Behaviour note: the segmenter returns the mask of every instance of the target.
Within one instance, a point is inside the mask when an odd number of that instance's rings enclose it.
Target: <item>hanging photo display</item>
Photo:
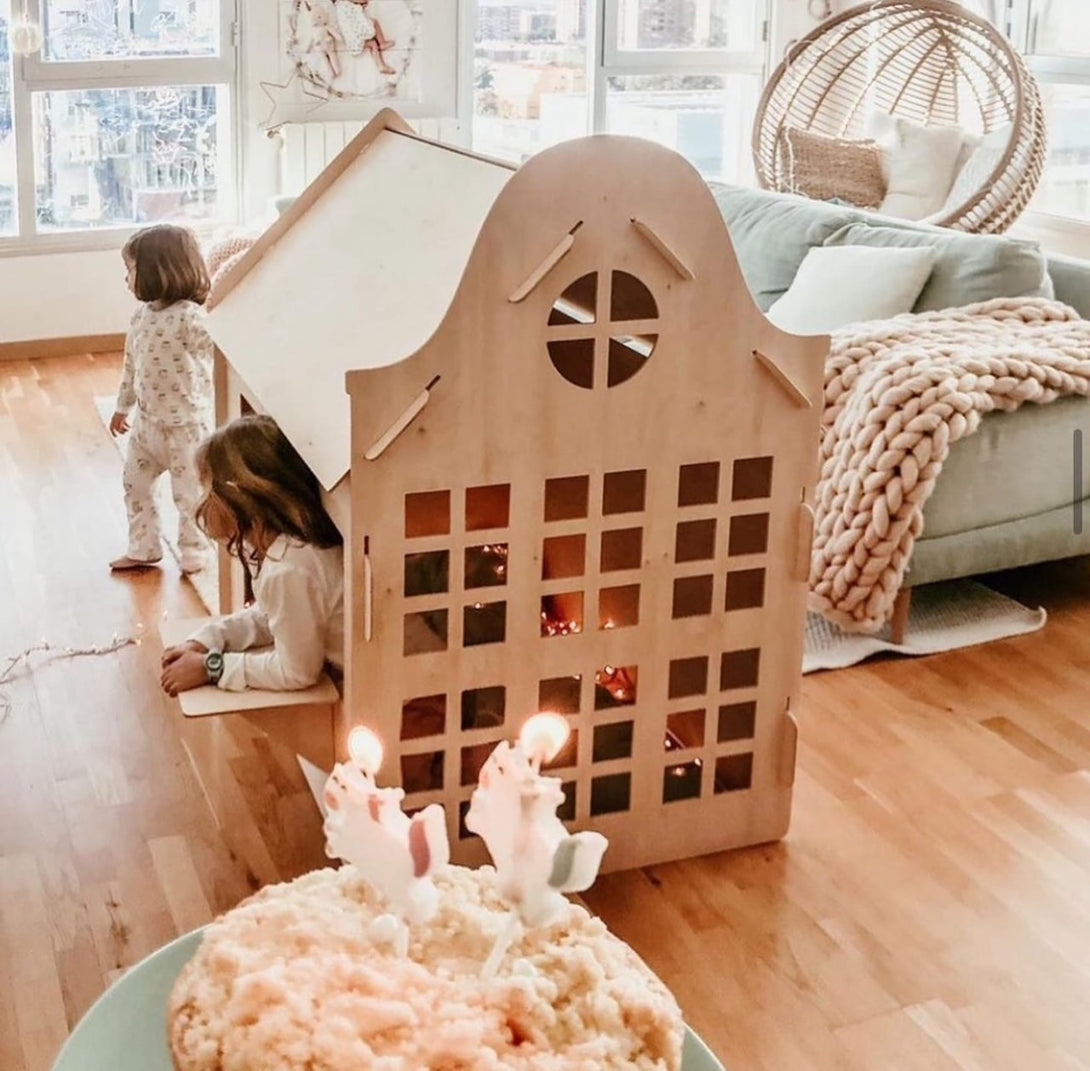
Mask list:
[[[292,0],[288,31],[287,51],[300,78],[320,93],[332,99],[390,99],[416,101],[422,99],[421,52],[423,21],[422,0]]]

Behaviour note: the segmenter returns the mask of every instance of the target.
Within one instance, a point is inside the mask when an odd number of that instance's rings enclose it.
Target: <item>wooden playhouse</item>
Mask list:
[[[352,723],[375,727],[388,748],[380,782],[404,784],[407,808],[444,803],[455,860],[475,865],[486,855],[461,822],[481,765],[498,739],[514,738],[527,715],[545,709],[565,714],[575,731],[551,768],[564,782],[571,828],[594,826],[610,838],[605,868],[625,868],[779,838],[787,829],[795,759],[797,703],[825,341],[788,336],[770,324],[751,301],[716,203],[696,171],[678,155],[647,141],[599,135],[541,152],[519,170],[417,137],[393,112],[384,112],[359,134],[237,266],[215,293],[209,325],[220,352],[220,418],[251,408],[273,414],[318,476],[345,537],[347,640],[344,697],[334,735],[341,747]],[[224,571],[224,609],[238,604],[237,576]]]

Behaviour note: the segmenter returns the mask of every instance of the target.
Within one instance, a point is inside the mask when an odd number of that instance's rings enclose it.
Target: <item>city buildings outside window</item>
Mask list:
[[[23,16],[23,1],[0,0],[0,237],[20,241],[53,234],[133,227],[154,222],[210,223],[235,217],[231,122],[231,91],[235,73],[235,0],[26,0],[26,16],[42,28],[42,47],[28,55],[12,56],[8,30],[13,14]]]
[[[771,1],[765,0],[477,0],[474,42],[472,143],[475,151],[518,162],[559,141],[592,133],[628,134],[655,140],[685,155],[706,178],[745,183],[753,180],[749,141],[754,112],[767,68],[767,40]]]

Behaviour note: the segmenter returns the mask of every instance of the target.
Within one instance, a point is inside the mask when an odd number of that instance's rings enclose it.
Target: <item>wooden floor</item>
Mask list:
[[[732,1071],[921,1071],[1090,1069],[1090,567],[1065,562],[1004,577],[1009,588],[1050,608],[1050,623],[1036,635],[924,660],[890,660],[806,679],[793,826],[784,843],[599,879],[587,899],[672,987],[691,1022]],[[194,595],[173,564],[140,577],[113,577],[105,564],[125,543],[119,458],[93,409],[92,396],[113,391],[119,370],[115,357],[0,363],[0,662],[43,638],[68,646],[102,643],[144,627],[146,642],[106,657],[36,662],[34,672],[0,688],[13,706],[0,728],[0,1070],[44,1071],[72,1025],[116,975],[176,935],[203,923],[263,883],[322,865],[316,810],[303,808],[297,774],[273,761],[259,738],[240,744],[228,764],[240,790],[237,820],[217,829],[186,756],[200,742],[158,688],[155,625],[161,616],[201,612]]]

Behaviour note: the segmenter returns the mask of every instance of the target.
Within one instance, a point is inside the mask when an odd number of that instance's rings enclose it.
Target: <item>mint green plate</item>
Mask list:
[[[166,1043],[166,1011],[169,995],[178,974],[194,953],[200,941],[201,931],[197,930],[181,937],[160,949],[126,972],[87,1012],[68,1039],[54,1064],[53,1071],[173,1071]],[[684,1050],[682,1071],[724,1071],[721,1065],[697,1036],[687,1029]]]

